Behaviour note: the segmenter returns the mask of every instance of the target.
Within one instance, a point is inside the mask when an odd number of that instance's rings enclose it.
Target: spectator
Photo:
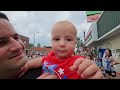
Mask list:
[[[22,67],[26,64],[27,60],[25,52],[25,48],[24,44],[21,40],[19,35],[15,30],[11,23],[10,22],[8,18],[5,14],[1,13],[0,14],[0,79],[17,79],[18,77],[16,75],[21,68]],[[31,77],[31,71],[29,72],[28,70],[29,74],[28,75],[26,71],[25,77],[24,75],[22,75],[26,78],[37,78],[33,76],[35,75],[32,75]],[[38,75],[34,74],[37,75],[35,76],[41,75],[41,69],[40,67]],[[51,78],[56,78],[56,76],[54,75],[51,76],[50,74]]]
[[[102,59],[103,63],[103,65],[105,73],[105,77],[108,79],[112,78],[110,77],[113,76],[111,77],[116,77],[116,73],[115,69],[113,65],[118,64],[120,64],[120,62],[119,62],[115,60],[114,59],[113,57],[110,49],[106,49]]]

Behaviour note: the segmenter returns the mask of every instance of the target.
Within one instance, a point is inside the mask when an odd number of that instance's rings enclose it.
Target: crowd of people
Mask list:
[[[114,65],[120,64],[120,61],[119,60],[115,60],[115,57],[114,59],[111,51],[108,47],[104,52],[103,56],[101,57],[100,55],[100,58],[98,53],[98,55],[94,55],[90,54],[85,55],[86,58],[92,60],[96,63],[97,67],[98,65],[99,67],[103,73],[104,77],[107,79],[115,79],[116,75],[116,71]]]

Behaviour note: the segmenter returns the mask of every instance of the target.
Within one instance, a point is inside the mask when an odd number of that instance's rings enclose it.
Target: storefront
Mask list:
[[[87,53],[89,53],[93,52],[94,54],[94,52],[97,48],[97,43],[98,37],[97,30],[97,26],[96,22],[93,22],[90,27],[86,35],[85,39],[85,43],[86,47],[90,50],[88,50],[89,52]]]

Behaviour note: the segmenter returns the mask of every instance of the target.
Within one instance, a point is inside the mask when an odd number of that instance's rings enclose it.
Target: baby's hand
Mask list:
[[[82,58],[78,58],[74,63],[73,66],[70,67],[70,70],[73,71],[77,71],[77,73],[81,75],[81,78],[86,79],[102,79],[103,77],[102,71],[100,69],[95,63],[94,61],[87,59]]]
[[[18,79],[19,78],[23,75],[24,75],[27,70],[28,70],[28,67],[27,62],[20,70],[17,74]]]

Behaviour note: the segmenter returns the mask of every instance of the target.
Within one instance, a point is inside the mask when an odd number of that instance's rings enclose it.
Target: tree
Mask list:
[[[34,44],[30,43],[29,45],[29,49],[30,48],[34,47]]]
[[[77,37],[77,52],[80,52],[80,46],[81,42],[80,37]]]
[[[85,46],[83,42],[83,40],[80,40],[81,43],[80,44],[81,47],[84,47]]]
[[[41,47],[40,42],[39,44],[38,42],[37,47]]]
[[[81,37],[77,37],[77,47],[76,45],[77,51],[75,51],[80,53],[80,48],[83,47],[84,47],[84,43],[83,42],[80,38]]]

